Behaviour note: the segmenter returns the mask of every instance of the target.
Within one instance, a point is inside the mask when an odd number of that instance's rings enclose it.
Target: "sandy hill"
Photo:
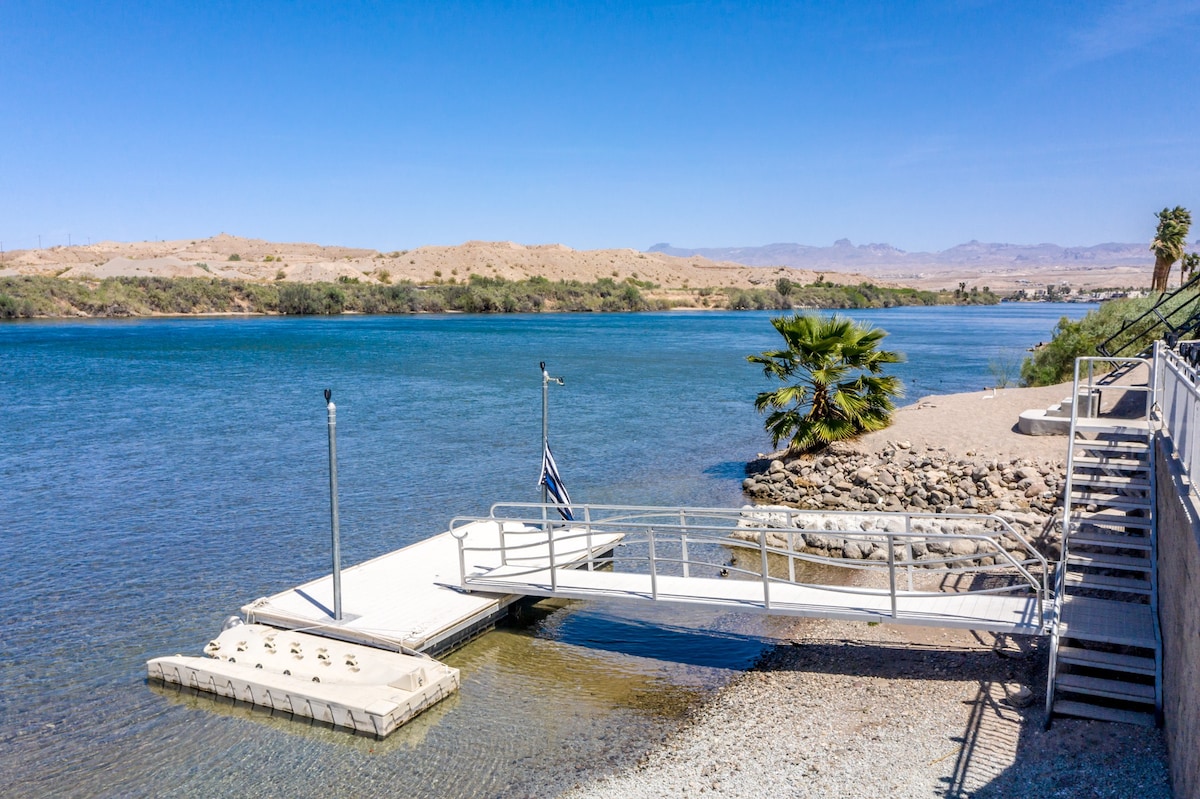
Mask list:
[[[11,251],[0,256],[0,276],[23,274],[57,276],[67,278],[99,278],[116,276],[219,277],[264,281],[333,281],[343,278],[372,282],[467,280],[471,274],[517,280],[538,276],[553,280],[576,280],[591,282],[604,277],[649,281],[665,288],[742,287],[769,286],[782,276],[797,283],[809,284],[821,274],[831,282],[856,284],[869,279],[857,274],[814,271],[784,266],[754,267],[697,256],[682,257],[661,253],[644,253],[632,249],[576,250],[557,244],[536,245],[473,241],[457,246],[429,246],[385,253],[367,249],[300,243],[277,243],[222,234],[205,239],[153,242],[107,242],[69,247]]]

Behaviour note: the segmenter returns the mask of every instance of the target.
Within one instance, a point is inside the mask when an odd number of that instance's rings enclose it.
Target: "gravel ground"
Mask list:
[[[755,669],[740,676],[701,708],[683,729],[633,767],[563,794],[571,799],[598,798],[713,796],[746,797],[1134,797],[1148,799],[1171,797],[1162,732],[1126,725],[1060,718],[1043,731],[1047,640],[959,631],[832,621],[797,621],[792,644],[774,648]],[[1021,685],[1033,690],[1033,703],[1020,709],[1007,699]]]

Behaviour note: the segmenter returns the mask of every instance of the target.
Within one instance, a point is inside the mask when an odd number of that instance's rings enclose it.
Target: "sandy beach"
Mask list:
[[[962,631],[834,621],[797,620],[787,642],[771,650],[754,669],[738,677],[702,706],[679,732],[637,764],[564,794],[572,799],[709,795],[735,797],[1147,797],[1171,797],[1164,740],[1160,730],[1059,717],[1046,732],[1044,706],[1048,640]],[[875,452],[897,440],[921,447],[1002,458],[1065,459],[1065,438],[1021,436],[1014,428],[1020,411],[1051,405],[1070,395],[1069,385],[925,397],[897,411],[893,426],[855,442],[858,451]],[[1022,686],[1032,691],[1032,703],[1022,706],[1017,692]]]

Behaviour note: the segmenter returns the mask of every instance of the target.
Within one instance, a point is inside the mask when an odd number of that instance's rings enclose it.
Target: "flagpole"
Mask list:
[[[541,452],[543,459],[548,445],[548,385],[551,379],[546,371],[545,362],[540,362],[540,366],[542,377],[542,445]],[[545,506],[548,501],[548,489],[544,480],[541,483],[541,502],[543,506],[543,522],[547,516]]]
[[[544,528],[549,529],[549,519],[547,506],[550,498],[550,489],[546,481],[546,465],[549,459],[548,430],[548,387],[551,382],[561,386],[565,383],[562,377],[552,377],[547,373],[545,362],[539,362],[542,378],[542,451],[543,477],[541,481],[541,499],[543,523]],[[554,474],[556,501],[559,490],[558,484],[559,478]]]

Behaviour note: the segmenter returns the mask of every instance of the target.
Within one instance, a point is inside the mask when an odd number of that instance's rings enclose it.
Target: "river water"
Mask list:
[[[538,499],[542,360],[566,385],[551,387],[551,438],[562,475],[577,503],[738,506],[744,462],[770,447],[751,402],[769,384],[744,356],[780,345],[766,312],[589,315],[235,318],[0,323],[0,563],[0,796],[351,796],[471,797],[548,795],[634,758],[675,727],[690,707],[755,660],[785,627],[771,618],[604,603],[541,603],[521,623],[491,633],[446,658],[462,670],[462,691],[382,742],[146,684],[144,661],[161,654],[197,654],[238,606],[329,572],[325,388],[332,388],[337,406],[342,563],[353,564],[443,531],[452,515],[484,514],[492,502]],[[898,368],[911,402],[926,394],[980,390],[995,383],[1064,316],[1082,317],[1087,305],[1008,304],[990,307],[901,308],[849,314],[890,331],[884,346],[907,354]]]

